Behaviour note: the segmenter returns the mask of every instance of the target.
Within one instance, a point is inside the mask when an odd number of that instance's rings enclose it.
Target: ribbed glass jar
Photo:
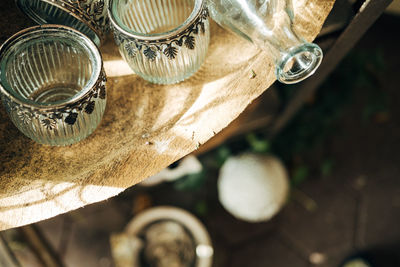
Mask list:
[[[81,33],[69,27],[57,25],[44,25],[29,28],[18,33],[6,41],[0,49],[0,89],[2,101],[12,121],[20,131],[38,143],[52,145],[69,145],[84,139],[94,131],[102,119],[106,104],[106,91],[105,87],[106,79],[103,68],[102,58],[96,45],[87,37]]]
[[[136,74],[151,82],[161,84],[168,84],[180,82],[189,77],[198,70],[205,58],[208,48],[210,36],[208,11],[204,0],[150,0],[146,1],[140,0],[111,0],[109,4],[109,15],[116,42],[122,56]]]
[[[39,24],[58,24],[71,27],[81,32],[86,35],[98,45],[106,38],[109,26],[108,24],[107,9],[108,0],[16,0],[17,6],[32,19]]]

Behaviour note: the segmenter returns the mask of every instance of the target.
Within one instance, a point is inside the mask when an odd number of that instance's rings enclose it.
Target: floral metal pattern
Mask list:
[[[109,27],[109,21],[107,16],[106,3],[107,0],[52,0],[51,3],[60,6],[81,18],[86,24],[96,32],[101,39],[104,39]]]
[[[135,57],[139,53],[143,53],[148,60],[153,61],[157,58],[157,53],[163,53],[167,58],[171,60],[175,59],[178,53],[178,47],[182,47],[184,46],[190,50],[194,50],[196,45],[194,35],[200,34],[205,34],[206,30],[205,27],[205,23],[209,16],[208,8],[204,7],[200,15],[191,26],[181,33],[171,38],[152,41],[138,39],[126,36],[118,30],[114,30],[114,37],[115,41],[118,46],[123,45],[127,52],[128,56]]]
[[[60,108],[55,108],[51,109],[26,107],[12,101],[7,98],[3,98],[3,102],[5,105],[7,112],[15,111],[20,121],[24,124],[29,124],[33,119],[39,120],[42,125],[49,130],[54,130],[57,126],[57,121],[61,120],[70,125],[74,125],[77,120],[79,113],[83,111],[88,114],[92,114],[95,108],[96,103],[95,100],[99,99],[103,100],[106,99],[106,76],[103,70],[100,77],[92,89],[81,99],[71,104],[66,105]]]

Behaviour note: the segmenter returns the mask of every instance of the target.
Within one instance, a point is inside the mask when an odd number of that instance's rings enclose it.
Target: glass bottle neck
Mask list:
[[[279,61],[282,56],[286,55],[291,48],[301,46],[303,43],[291,29],[290,26],[285,25],[280,27],[277,29],[271,30],[260,28],[258,30],[253,32],[250,38],[253,43],[268,54],[273,57],[274,61]]]

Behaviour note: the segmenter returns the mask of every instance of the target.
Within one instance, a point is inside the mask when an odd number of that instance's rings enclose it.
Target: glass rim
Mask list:
[[[192,11],[185,21],[177,27],[165,32],[152,34],[139,33],[130,29],[121,21],[119,16],[116,13],[113,7],[116,0],[109,0],[108,10],[108,14],[111,24],[115,28],[120,32],[132,38],[151,41],[163,39],[167,39],[172,38],[176,36],[179,36],[181,32],[185,31],[187,29],[195,22],[197,18],[201,16],[201,12],[205,5],[205,0],[195,0],[194,6]]]
[[[98,45],[101,45],[104,41],[104,37],[99,30],[94,27],[93,28],[93,24],[86,20],[85,17],[80,14],[75,13],[73,10],[68,9],[64,3],[69,4],[69,1],[59,0],[62,4],[58,4],[57,1],[51,0],[37,0],[43,2],[44,2],[59,9],[63,11],[67,14],[73,17],[77,20],[86,25],[94,34],[99,41]],[[25,14],[31,19],[37,23],[42,25],[47,24],[51,24],[55,25],[57,24],[49,23],[43,18],[35,12],[32,8],[28,8],[24,3],[31,0],[15,0],[17,7]]]
[[[0,93],[7,97],[7,98],[20,105],[30,108],[34,108],[43,110],[63,108],[67,105],[75,103],[85,97],[97,84],[103,70],[103,64],[102,57],[95,43],[90,38],[78,31],[70,27],[62,25],[52,24],[47,24],[45,25],[39,25],[27,28],[15,34],[6,40],[0,47]],[[87,83],[78,93],[64,100],[47,104],[34,101],[27,98],[17,97],[12,93],[12,87],[7,80],[3,81],[2,79],[3,75],[2,71],[3,65],[3,60],[8,57],[7,53],[14,45],[20,41],[25,44],[24,39],[33,34],[38,33],[44,34],[42,33],[52,34],[50,33],[62,32],[72,37],[73,40],[82,45],[86,52],[92,55],[88,58],[92,58],[93,66],[93,70]],[[80,40],[84,41],[84,44],[78,41]]]

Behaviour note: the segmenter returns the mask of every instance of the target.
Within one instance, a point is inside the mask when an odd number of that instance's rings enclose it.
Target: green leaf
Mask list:
[[[254,152],[261,153],[265,153],[269,151],[270,147],[268,140],[259,138],[253,133],[251,133],[246,136],[246,139],[250,146],[252,151]]]
[[[217,167],[221,167],[227,159],[231,156],[231,152],[228,146],[224,145],[223,145],[217,149],[216,154],[216,161]]]
[[[200,216],[206,216],[208,212],[208,209],[207,204],[205,200],[204,200],[197,202],[194,209],[196,213]]]
[[[198,173],[187,175],[176,181],[175,181],[173,185],[176,190],[181,191],[194,191],[201,188],[204,184],[206,179],[205,171],[203,171]]]
[[[322,176],[327,177],[325,176],[329,176],[332,172],[334,165],[334,161],[330,159],[327,159],[321,164],[320,168]]]
[[[292,177],[291,181],[292,181],[293,186],[297,186],[299,185],[307,179],[309,175],[309,168],[306,166],[303,165],[298,167],[294,170]]]

